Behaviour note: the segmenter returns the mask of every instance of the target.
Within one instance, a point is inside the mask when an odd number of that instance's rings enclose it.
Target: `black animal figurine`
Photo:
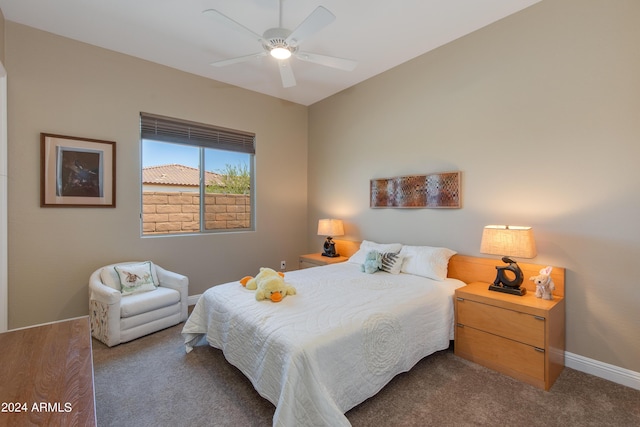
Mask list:
[[[518,295],[524,295],[526,292],[526,288],[520,288],[520,286],[524,280],[524,276],[522,271],[515,261],[506,256],[501,259],[505,263],[510,264],[506,266],[496,266],[497,274],[493,284],[489,288],[490,290]],[[507,272],[510,272],[513,277],[511,280]]]

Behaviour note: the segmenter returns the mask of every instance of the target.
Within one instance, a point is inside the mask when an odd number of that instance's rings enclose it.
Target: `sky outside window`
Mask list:
[[[143,168],[162,165],[173,164],[178,164],[194,168],[199,168],[199,148],[180,144],[143,140],[143,160],[142,164]],[[223,172],[227,164],[234,166],[247,163],[247,154],[223,150],[215,150],[216,156],[205,156],[205,170],[209,172]]]

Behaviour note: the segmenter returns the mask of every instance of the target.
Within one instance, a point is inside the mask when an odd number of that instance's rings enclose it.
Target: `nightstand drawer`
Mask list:
[[[456,306],[458,311],[457,316],[457,323],[496,335],[536,347],[543,349],[545,348],[545,319],[541,317],[480,303],[466,299],[458,299]]]
[[[455,346],[456,354],[487,367],[521,378],[527,382],[540,387],[544,387],[545,377],[545,354],[543,349],[534,347],[488,333],[463,325],[457,325]]]

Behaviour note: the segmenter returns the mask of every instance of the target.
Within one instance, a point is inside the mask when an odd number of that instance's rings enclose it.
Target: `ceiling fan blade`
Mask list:
[[[336,17],[329,10],[319,5],[286,39],[287,43],[295,46],[308,37],[317,32],[335,20]]]
[[[354,70],[357,65],[357,61],[341,58],[330,56],[323,55],[307,52],[297,52],[295,55],[298,59],[309,62],[333,68],[339,69],[345,71],[350,71]]]
[[[280,71],[281,78],[284,89],[285,88],[296,86],[296,82],[289,60],[279,60],[278,63]]]
[[[226,25],[235,30],[259,41],[263,40],[262,36],[229,17],[214,9],[208,9],[201,12],[205,15],[220,23]]]
[[[248,61],[254,59],[266,56],[266,52],[259,52],[261,53],[256,53],[239,57],[218,61],[212,62],[210,65],[218,67],[221,67]]]

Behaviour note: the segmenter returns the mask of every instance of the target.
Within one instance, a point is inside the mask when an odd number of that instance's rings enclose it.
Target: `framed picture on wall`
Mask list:
[[[41,133],[41,207],[115,207],[115,174],[116,170],[115,153],[115,142],[68,136]]]
[[[436,173],[421,175],[402,176],[390,178],[374,179],[370,180],[370,208],[447,208],[454,209],[461,208],[461,188],[460,171]]]

